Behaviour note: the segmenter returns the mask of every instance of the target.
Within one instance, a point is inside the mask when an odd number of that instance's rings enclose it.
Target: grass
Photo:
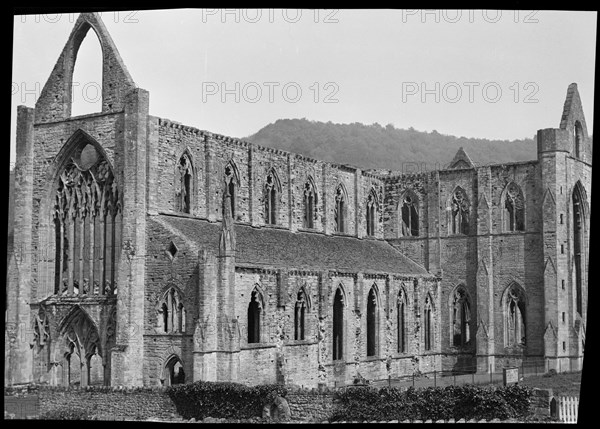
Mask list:
[[[528,376],[518,383],[524,386],[535,387],[533,388],[553,389],[553,394],[556,396],[575,396],[579,397],[580,393],[582,371],[580,371],[574,372],[560,373],[551,375],[547,374],[538,376]]]

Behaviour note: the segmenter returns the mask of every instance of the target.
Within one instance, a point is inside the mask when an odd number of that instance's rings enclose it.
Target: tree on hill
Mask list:
[[[441,134],[435,130],[430,133],[418,131],[411,127],[407,129],[397,129],[390,123],[384,127],[377,123],[366,125],[360,123],[340,124],[311,121],[304,119],[281,119],[266,126],[244,140],[263,146],[276,148],[333,163],[354,165],[363,169],[381,169],[400,170],[402,163],[411,163],[426,164],[427,169],[445,168],[453,158],[459,148],[463,147],[476,164],[484,164],[535,160],[537,157],[535,137],[510,141],[481,139],[451,136]]]

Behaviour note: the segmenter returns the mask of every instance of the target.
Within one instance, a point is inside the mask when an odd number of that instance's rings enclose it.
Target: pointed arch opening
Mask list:
[[[317,195],[316,188],[313,178],[309,176],[304,186],[303,192],[304,200],[304,208],[303,227],[309,229],[313,229],[316,216]]]
[[[278,224],[279,202],[281,191],[281,185],[277,174],[274,169],[270,169],[265,179],[264,199],[265,203],[265,220],[266,224],[276,225]]]
[[[583,315],[583,291],[584,275],[587,274],[585,269],[586,263],[586,250],[587,246],[586,231],[586,224],[587,212],[586,214],[587,203],[585,191],[579,180],[574,187],[572,192],[573,234],[572,238],[573,246],[573,258],[575,277],[575,301],[577,313],[581,316]]]
[[[158,332],[168,334],[181,333],[185,333],[186,327],[186,310],[182,293],[176,288],[172,286],[167,289],[158,303],[156,308],[157,314]]]
[[[195,192],[195,171],[192,157],[188,150],[186,149],[179,158],[177,165],[178,186],[176,186],[177,211],[191,215],[194,202]]]
[[[306,330],[307,314],[309,310],[308,296],[304,287],[301,287],[298,292],[296,298],[295,308],[294,315],[294,340],[306,340]]]
[[[454,235],[469,235],[470,202],[464,189],[457,185],[450,198],[449,207],[449,234]]]
[[[379,330],[379,317],[378,294],[375,286],[372,286],[369,292],[367,300],[367,312],[366,316],[367,332],[367,356],[378,356]]]
[[[186,377],[184,369],[182,360],[177,355],[173,355],[166,361],[164,369],[163,381],[163,385],[170,386],[180,384],[184,384]]]
[[[40,258],[40,267],[43,283],[54,283],[54,294],[63,295],[111,295],[117,293],[116,266],[121,251],[122,209],[121,195],[112,168],[101,147],[83,132],[76,132],[65,146],[70,146],[61,156],[63,160],[57,170],[54,178],[50,197],[52,210],[50,220],[47,224],[51,226],[48,234],[41,234],[45,253],[53,256]]]
[[[458,285],[455,289],[452,295],[451,306],[452,323],[451,327],[452,333],[451,332],[452,344],[455,347],[465,347],[471,344],[471,299],[464,285]]]
[[[510,182],[505,188],[503,195],[503,223],[505,232],[525,231],[525,204],[522,189],[514,182]]]
[[[345,187],[340,183],[337,187],[335,193],[334,199],[335,203],[334,210],[334,215],[335,231],[341,233],[345,233],[347,229],[347,193]]]
[[[247,319],[248,325],[247,332],[247,340],[248,344],[253,343],[261,343],[261,320],[264,306],[263,303],[263,298],[261,293],[257,287],[255,286],[251,293],[249,305],[248,304]]]
[[[63,384],[85,386],[92,384],[103,385],[105,375],[102,348],[101,340],[96,326],[88,314],[80,306],[75,306],[59,325],[59,337],[62,341],[63,349]]]
[[[332,337],[333,341],[333,347],[332,354],[333,360],[342,360],[344,357],[344,313],[345,301],[343,292],[340,286],[338,287],[334,295],[333,312],[333,333]]]
[[[574,156],[579,159],[582,157],[583,141],[584,137],[583,128],[580,121],[575,121],[573,129],[574,152]]]
[[[225,193],[230,196],[231,214],[232,218],[236,220],[237,198],[237,194],[240,184],[239,172],[237,166],[233,160],[230,160],[226,165],[224,169]],[[225,213],[224,209],[222,213]]]
[[[401,288],[398,294],[396,306],[397,306],[397,350],[399,353],[403,353],[407,352],[407,336],[406,317],[407,299],[405,291]]]
[[[366,207],[366,222],[367,236],[375,236],[377,228],[377,222],[379,207],[377,195],[374,189],[372,187],[367,198]]]
[[[402,195],[399,206],[399,220],[400,224],[398,229],[400,237],[415,237],[419,236],[419,200],[416,194],[409,190]]]
[[[504,339],[505,347],[525,346],[526,342],[526,297],[525,292],[521,286],[513,282],[506,289],[503,298],[504,326]]]
[[[87,23],[82,25],[74,41],[73,50],[73,63],[72,78],[69,86],[70,90],[71,116],[78,116],[87,114],[98,113],[102,111],[103,93],[103,50],[98,36],[93,28]]]
[[[423,330],[424,350],[429,351],[433,349],[434,341],[434,334],[433,313],[434,309],[433,302],[431,295],[427,293],[425,300],[423,308],[423,316],[424,314],[423,323]]]

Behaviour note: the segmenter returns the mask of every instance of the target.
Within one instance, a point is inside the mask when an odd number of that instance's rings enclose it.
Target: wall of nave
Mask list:
[[[222,195],[226,188],[232,195],[233,220],[258,226],[271,225],[295,230],[306,230],[383,238],[382,219],[383,186],[382,179],[353,167],[340,166],[273,149],[256,146],[246,142],[185,126],[163,119],[151,117],[156,131],[149,148],[150,160],[149,183],[153,184],[149,197],[150,211],[187,213],[214,221],[222,219]]]

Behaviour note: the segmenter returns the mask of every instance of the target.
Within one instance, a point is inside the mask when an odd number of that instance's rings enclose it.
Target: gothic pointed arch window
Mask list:
[[[573,129],[574,152],[574,156],[577,158],[581,158],[582,153],[583,137],[583,128],[579,120],[575,122]]]
[[[334,219],[336,232],[345,233],[346,231],[346,222],[347,202],[347,198],[346,193],[344,187],[340,184],[336,189],[335,194]]]
[[[397,351],[400,353],[405,353],[407,350],[407,338],[406,317],[406,307],[407,303],[406,299],[406,295],[403,289],[401,289],[398,295],[397,302]]]
[[[192,206],[194,193],[194,170],[190,154],[186,150],[181,156],[178,163],[179,185],[178,211],[189,214],[192,210]]]
[[[279,194],[281,191],[281,186],[277,175],[272,168],[267,175],[265,181],[265,221],[267,224],[276,225],[278,222],[279,198]]]
[[[231,209],[231,214],[234,220],[236,218],[237,198],[237,191],[240,185],[239,173],[235,163],[232,159],[225,167],[224,172],[225,190],[230,197]]]
[[[376,356],[378,353],[378,340],[379,322],[378,299],[375,287],[372,287],[369,292],[367,300],[367,318],[366,322],[367,326],[367,356]]]
[[[173,333],[184,333],[186,326],[186,310],[181,293],[174,287],[170,287],[163,295],[157,306],[158,319],[159,327],[159,332],[172,334]]]
[[[378,205],[378,201],[376,193],[372,188],[367,198],[366,209],[366,227],[368,236],[375,236],[377,228]]]
[[[579,315],[583,315],[583,285],[585,269],[586,243],[586,236],[585,232],[586,222],[586,207],[587,203],[584,189],[580,182],[577,182],[572,193],[573,231],[573,257],[575,280],[575,298],[576,310]]]
[[[261,321],[263,306],[263,299],[259,290],[255,287],[251,293],[250,301],[247,314],[248,319],[247,340],[248,343],[261,343]]]
[[[107,295],[116,294],[116,264],[120,257],[122,217],[121,197],[111,166],[99,148],[89,141],[82,131],[72,137],[77,143],[58,172],[54,187],[52,220],[53,230],[48,239],[50,249],[54,256],[53,268],[54,286],[54,293],[60,295]]]
[[[63,384],[68,385],[73,385],[86,386],[97,381],[102,384],[103,375],[102,362],[102,346],[97,327],[88,314],[76,305],[59,325],[59,336],[62,340],[63,344],[63,354],[64,358],[63,365]],[[99,361],[101,366],[97,367]]]
[[[506,289],[503,300],[504,314],[504,341],[506,347],[523,346],[526,344],[526,303],[525,294],[522,288],[514,282]]]
[[[294,320],[294,340],[306,340],[305,330],[306,332],[306,324],[308,307],[307,296],[303,287],[298,292],[295,305]]]
[[[515,182],[510,182],[505,189],[504,202],[504,223],[505,231],[510,232],[521,231],[525,231],[524,214],[524,197],[521,189]]]
[[[399,235],[403,237],[419,236],[419,223],[418,198],[414,192],[406,191],[402,197],[400,203],[400,214],[399,218],[400,222],[399,229]]]
[[[428,351],[432,350],[434,342],[433,312],[434,308],[431,296],[427,293],[424,304],[423,311],[423,330],[424,350]]]
[[[451,308],[452,322],[452,345],[455,347],[463,347],[469,345],[471,340],[471,303],[470,298],[464,286],[460,285],[455,290],[452,296]]]
[[[333,311],[333,333],[332,337],[333,341],[333,352],[332,354],[333,360],[340,360],[344,358],[344,296],[340,287],[338,287],[334,296]]]
[[[304,208],[303,227],[309,229],[314,228],[314,221],[316,214],[316,209],[317,197],[316,188],[313,181],[311,177],[309,177],[304,186],[304,190],[303,194],[304,198]]]
[[[449,211],[450,218],[449,219],[449,233],[453,235],[467,235],[469,232],[469,226],[470,204],[466,193],[461,187],[457,187],[454,191],[451,197]]]

